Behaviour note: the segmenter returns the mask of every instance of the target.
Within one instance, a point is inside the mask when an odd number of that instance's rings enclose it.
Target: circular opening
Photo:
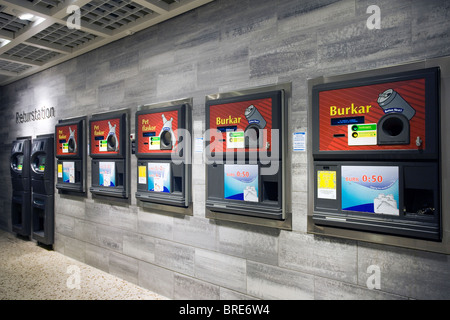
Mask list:
[[[397,117],[390,117],[383,122],[382,127],[383,131],[388,135],[392,136],[396,136],[400,134],[403,130],[403,123],[401,119]]]
[[[164,131],[161,135],[161,143],[165,146],[169,146],[171,143],[171,133],[168,131]]]
[[[19,165],[22,165],[23,163],[23,155],[16,155],[11,158],[11,165],[13,169],[19,169]]]
[[[259,136],[259,128],[255,127],[256,126],[252,126],[247,128],[245,136],[246,134],[247,138],[248,136],[249,146],[257,147],[258,146]]]
[[[39,159],[40,161],[39,157],[35,157],[32,162],[33,167],[37,170],[38,170],[40,162]]]
[[[116,137],[113,135],[109,135],[107,139],[107,147],[110,149],[115,150],[116,148]]]
[[[73,139],[69,139],[68,144],[69,153],[70,152],[74,152],[75,148],[75,143]]]

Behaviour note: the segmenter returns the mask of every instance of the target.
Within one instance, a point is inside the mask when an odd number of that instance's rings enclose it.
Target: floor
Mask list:
[[[22,239],[13,234],[0,230],[0,300],[166,300],[167,298],[147,290],[97,269],[72,259],[52,250],[48,250],[40,246],[36,242]]]

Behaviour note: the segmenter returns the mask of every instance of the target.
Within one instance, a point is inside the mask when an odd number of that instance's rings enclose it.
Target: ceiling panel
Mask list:
[[[0,87],[73,58],[77,56],[164,21],[215,0],[0,0]],[[69,6],[79,10],[79,22],[74,29],[74,24],[77,11],[68,10]],[[23,14],[33,15],[24,18]]]

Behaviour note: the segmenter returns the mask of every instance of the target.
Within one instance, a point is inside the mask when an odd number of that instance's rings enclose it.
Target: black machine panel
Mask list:
[[[283,169],[283,156],[284,152],[283,137],[286,125],[282,121],[286,109],[284,90],[269,90],[255,93],[242,94],[220,97],[216,99],[206,99],[206,128],[210,134],[206,138],[207,178],[207,196],[206,205],[207,209],[213,212],[250,216],[267,219],[285,220],[282,195],[284,182]]]
[[[91,165],[91,170],[92,184],[90,188],[91,193],[97,195],[128,199],[129,195],[129,145],[128,141],[129,133],[129,111],[115,111],[115,112],[93,115],[89,122],[89,133]]]
[[[57,158],[57,179],[56,188],[62,193],[85,194],[86,190],[86,133],[86,116],[81,118],[62,120],[55,126],[55,154]]]
[[[178,104],[174,102],[166,105],[149,105],[141,107],[136,114],[136,154],[138,158],[137,167],[137,187],[136,198],[142,201],[187,208],[191,205],[191,106],[187,103]]]
[[[23,236],[29,236],[31,233],[31,171],[30,160],[31,138],[22,138],[13,141],[11,150],[10,163],[10,168],[12,188],[11,211],[12,231]]]
[[[32,190],[32,237],[39,242],[48,245],[52,245],[54,241],[54,152],[54,134],[39,136],[32,140],[30,166],[31,164]]]
[[[313,115],[314,198],[313,219],[314,224],[363,231],[437,241],[441,241],[442,234],[441,217],[440,151],[439,68],[431,68],[347,81],[333,82],[312,87],[313,101]]]

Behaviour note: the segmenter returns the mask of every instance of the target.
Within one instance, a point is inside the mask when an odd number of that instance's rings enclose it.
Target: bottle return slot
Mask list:
[[[26,137],[13,141],[12,146],[10,160],[10,168],[12,188],[11,213],[12,231],[23,236],[31,236],[31,171],[30,161],[31,139],[32,138]]]
[[[440,71],[438,67],[391,74],[387,71],[376,76],[358,79],[332,81],[312,86],[313,166],[313,178],[314,202],[312,208],[312,221],[314,225],[434,241],[442,241],[440,172],[439,91]],[[339,114],[338,106],[367,106],[362,115]],[[349,111],[358,110],[350,107]]]
[[[281,87],[274,86],[207,96],[206,101],[206,128],[210,135],[206,137],[206,154],[208,161],[206,173],[207,177],[207,192],[206,207],[208,216],[222,219],[242,221],[248,223],[259,223],[267,225],[280,225],[285,222],[288,210],[286,202],[286,149],[285,138],[287,101],[286,97],[289,85]],[[272,224],[268,221],[279,221]]]
[[[57,159],[57,180],[56,187],[60,193],[64,193],[73,195],[82,196],[86,194],[86,161],[87,156],[86,145],[86,117],[81,117],[77,118],[60,120],[55,127],[55,155]]]
[[[121,110],[117,111],[93,115],[89,121],[89,132],[91,167],[91,183],[90,192],[95,196],[108,197],[112,199],[128,199],[129,195],[130,175],[129,177],[130,165],[129,160],[130,154],[128,138],[129,136],[129,110]],[[68,163],[64,164],[71,170],[73,166],[76,170],[76,163]]]
[[[191,140],[192,120],[192,99],[186,99],[140,106],[135,117],[135,127],[137,167],[137,190],[135,195],[142,205],[148,204],[157,205],[164,209],[190,215],[192,214]]]
[[[32,238],[42,244],[49,245],[53,245],[54,241],[54,152],[54,134],[37,136],[32,142],[30,164],[31,162],[32,194],[32,206],[31,210],[32,222]]]

